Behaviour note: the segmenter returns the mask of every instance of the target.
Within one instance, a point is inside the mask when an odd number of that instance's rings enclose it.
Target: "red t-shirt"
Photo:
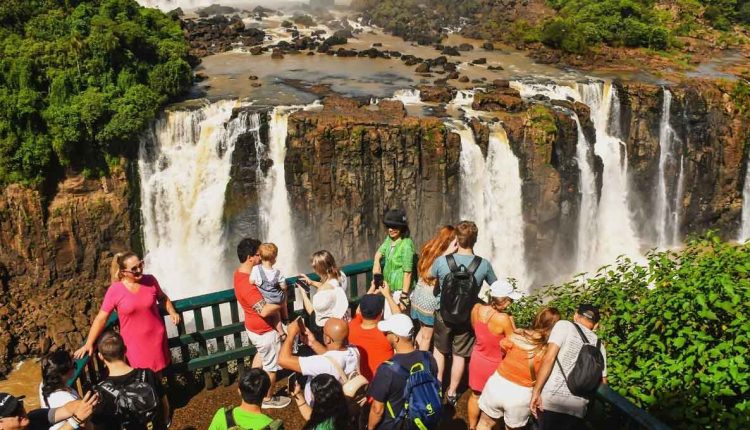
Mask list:
[[[357,346],[360,353],[360,370],[361,374],[371,381],[379,365],[393,356],[394,352],[387,340],[385,334],[376,327],[365,329],[362,328],[363,319],[361,314],[357,314],[349,324],[349,344]]]
[[[234,276],[234,288],[236,297],[244,312],[245,316],[245,327],[250,331],[256,334],[262,334],[275,329],[264,319],[259,315],[265,303],[262,295],[256,286],[250,282],[250,274],[235,271]]]

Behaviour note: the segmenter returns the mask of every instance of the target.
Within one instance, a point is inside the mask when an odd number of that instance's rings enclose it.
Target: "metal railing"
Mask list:
[[[218,370],[222,385],[229,385],[229,362],[238,362],[254,355],[255,351],[251,345],[242,346],[241,334],[245,331],[244,324],[240,319],[239,307],[233,289],[222,291],[174,301],[174,305],[182,320],[177,327],[178,335],[167,338],[169,347],[180,351],[180,360],[171,365],[176,371],[189,373],[198,369]],[[591,403],[586,421],[590,429],[631,429],[670,430],[667,426],[622,396],[607,385],[601,385]],[[348,276],[350,300],[354,305],[367,290],[372,278],[372,260],[346,265],[341,269]],[[88,356],[76,361],[76,370],[68,385],[76,385],[80,393],[84,392],[101,379],[103,372],[103,365],[95,356],[93,360]],[[208,389],[214,388],[213,371],[203,371],[204,386]],[[221,305],[229,306],[230,324],[223,324]],[[113,313],[106,325],[107,330],[118,325],[117,314]],[[206,328],[204,310],[210,310],[212,328]],[[291,287],[297,278],[291,277],[286,279],[289,286],[290,306],[293,295]],[[187,331],[185,316],[191,317],[192,327]],[[233,347],[226,342],[227,336],[233,340]],[[317,275],[309,274],[310,279],[319,280]],[[237,368],[240,374],[244,367],[238,363]]]

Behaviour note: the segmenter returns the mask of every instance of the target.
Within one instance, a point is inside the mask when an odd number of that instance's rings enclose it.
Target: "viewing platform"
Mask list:
[[[177,327],[177,335],[170,336],[168,342],[173,358],[172,371],[167,375],[169,396],[174,412],[172,429],[183,430],[194,429],[199,430],[206,429],[217,409],[239,405],[236,382],[237,376],[250,366],[255,350],[243,335],[245,328],[233,289],[222,291],[174,301],[174,306],[183,319]],[[586,420],[588,428],[613,430],[630,429],[669,430],[669,428],[606,385],[601,385],[591,405]],[[364,261],[342,267],[342,271],[348,276],[350,306],[354,309],[372,281],[372,261]],[[76,362],[76,370],[69,383],[83,393],[102,378],[104,366],[98,359],[87,357]],[[454,412],[447,407],[440,429],[466,429],[468,389],[464,386],[462,396]],[[291,405],[283,409],[264,410],[269,416],[283,420],[286,430],[299,429],[305,424],[295,406]],[[276,387],[279,391],[286,390],[286,372],[282,371]],[[108,328],[115,327],[119,322],[114,312],[107,323]],[[291,286],[297,279],[291,276],[287,281]],[[309,274],[310,279],[320,280],[315,274]],[[290,299],[290,316],[294,313]]]

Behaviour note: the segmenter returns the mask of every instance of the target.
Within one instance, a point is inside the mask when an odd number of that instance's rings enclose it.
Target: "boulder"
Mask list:
[[[482,58],[478,58],[472,61],[472,64],[479,65],[483,65],[487,63],[487,59],[484,57],[480,57]]]
[[[482,48],[487,51],[494,51],[494,44],[491,42],[485,42],[484,44],[483,42]]]
[[[526,104],[521,97],[518,90],[511,88],[497,88],[488,92],[476,92],[472,106],[474,110],[491,111],[520,112],[526,108]]]
[[[271,56],[272,59],[283,59],[284,57],[283,52],[279,49],[274,49]]]
[[[474,49],[473,45],[467,43],[463,43],[458,46],[458,50],[461,51],[466,52],[471,51]]]
[[[430,71],[430,64],[426,62],[424,62],[417,66],[418,67],[414,70],[418,73],[429,73]]]
[[[470,81],[469,77],[465,76],[461,76],[458,80],[459,82],[464,83],[468,83]]]
[[[420,92],[420,99],[425,102],[444,103],[450,102],[455,97],[455,89],[445,86],[439,86],[421,85],[417,87]]]
[[[459,56],[461,55],[459,51],[456,47],[445,47],[441,52],[441,54],[449,56]]]

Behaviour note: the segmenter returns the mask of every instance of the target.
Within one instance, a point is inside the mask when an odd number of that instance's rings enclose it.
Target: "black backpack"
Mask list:
[[[158,419],[158,413],[161,400],[157,396],[153,386],[146,381],[146,369],[138,369],[138,374],[135,381],[119,387],[107,379],[98,385],[104,391],[113,397],[116,411],[116,415],[120,420],[122,429],[139,428],[144,428],[150,430],[157,428],[156,423]]]
[[[600,350],[601,340],[597,340],[596,346],[591,345],[581,329],[577,323],[573,323],[581,338],[584,344],[579,352],[574,366],[569,375],[566,376],[559,360],[556,358],[557,363],[570,392],[576,396],[588,398],[594,395],[601,382],[605,365],[603,355]]]
[[[482,257],[475,256],[468,268],[463,265],[458,266],[453,255],[447,255],[446,258],[450,271],[444,278],[440,287],[441,291],[440,306],[440,315],[445,323],[453,325],[466,325],[469,321],[472,308],[477,301],[479,289],[475,279],[474,274],[482,262]]]

